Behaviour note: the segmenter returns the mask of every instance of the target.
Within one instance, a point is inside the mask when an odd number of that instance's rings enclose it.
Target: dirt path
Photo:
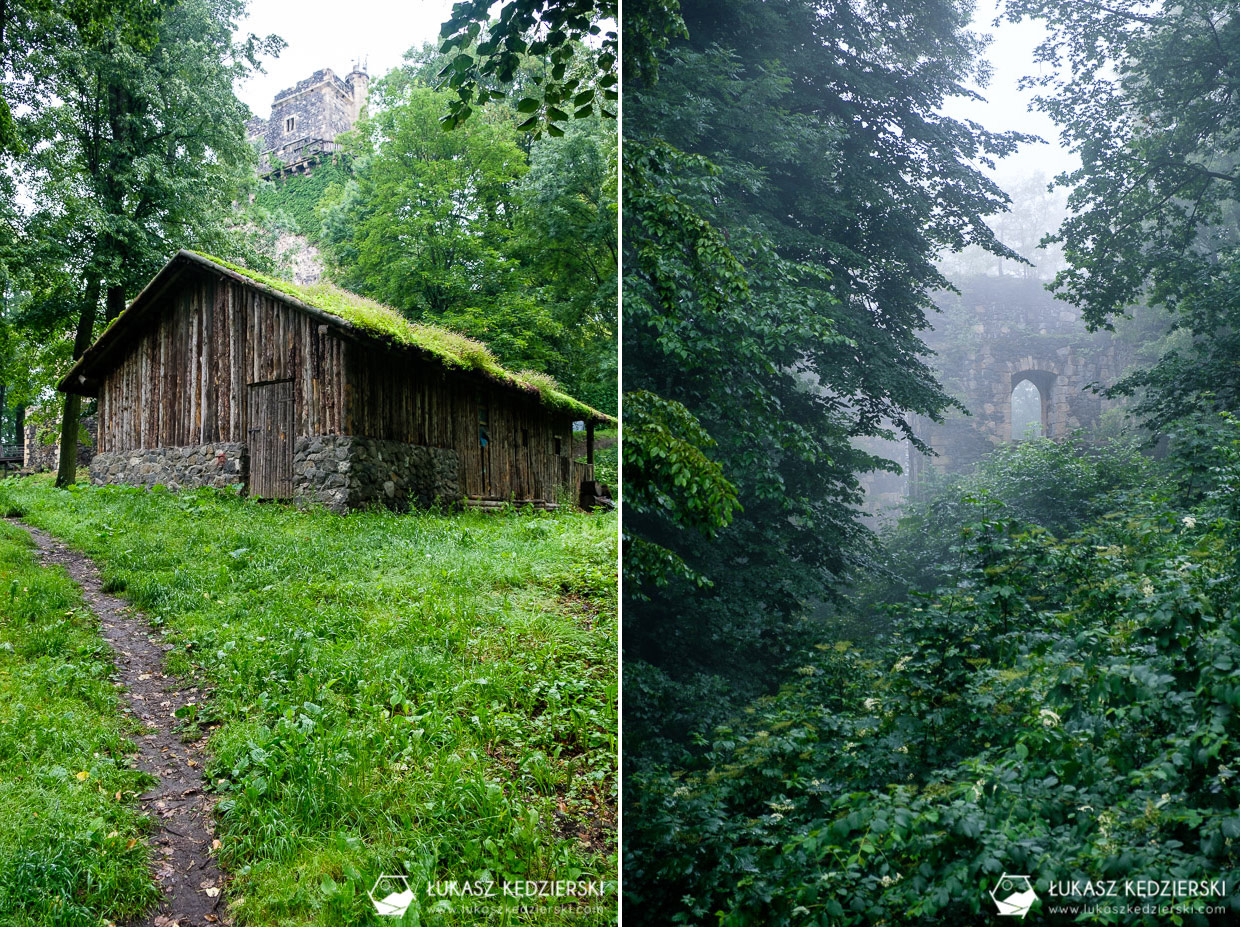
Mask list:
[[[119,598],[102,592],[100,575],[91,561],[46,533],[11,518],[11,523],[26,530],[38,546],[43,565],[61,565],[81,588],[85,602],[99,618],[102,636],[112,648],[116,670],[112,680],[129,700],[130,708],[124,710],[142,720],[147,732],[138,739],[134,765],[160,779],[159,784],[138,798],[156,825],[150,841],[153,851],[153,872],[165,896],[159,908],[137,921],[134,927],[210,927],[226,923],[221,905],[222,876],[210,852],[214,833],[210,815],[211,802],[205,794],[202,770],[205,739],[186,744],[174,730],[176,709],[199,698],[198,689],[181,689],[176,679],[163,675],[164,652],[173,648],[153,632],[145,617]]]

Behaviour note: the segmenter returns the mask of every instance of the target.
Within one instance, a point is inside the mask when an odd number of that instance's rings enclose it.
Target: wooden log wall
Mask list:
[[[307,315],[233,279],[204,272],[186,272],[161,299],[167,302],[148,321],[99,389],[99,450],[107,452],[166,446],[198,446],[218,441],[241,442],[246,441],[248,385],[255,383],[292,380],[297,435],[342,433],[345,419],[344,342],[329,329]]]
[[[573,474],[571,466],[572,418],[545,408],[534,398],[489,382],[477,375],[451,370],[396,353],[350,345],[348,379],[349,404],[348,433],[421,445],[453,448],[461,459],[461,489],[466,496],[479,499],[555,501],[560,486],[572,490]],[[485,427],[489,439],[483,448],[480,430]]]
[[[99,450],[103,452],[248,441],[250,385],[291,380],[295,435],[351,434],[457,450],[462,492],[471,498],[555,501],[561,486],[573,490],[571,416],[546,409],[535,398],[498,386],[477,375],[447,369],[400,352],[345,341],[320,321],[236,280],[204,270],[185,272],[165,294],[99,389]],[[480,435],[484,427],[488,438],[484,448]]]

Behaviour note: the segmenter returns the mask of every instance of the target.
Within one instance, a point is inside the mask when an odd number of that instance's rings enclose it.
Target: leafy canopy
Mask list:
[[[425,48],[408,54],[409,65],[376,81],[372,115],[355,129],[350,167],[342,182],[329,188],[318,206],[323,244],[333,278],[345,286],[401,309],[411,319],[463,332],[489,346],[503,365],[550,375],[583,400],[607,412],[616,409],[616,136],[609,122],[579,119],[562,137],[533,140],[518,133],[505,106],[497,103],[452,133],[443,132],[437,122],[450,96],[425,85],[423,77],[435,51]]]
[[[626,434],[626,452],[637,465],[628,480],[626,658],[642,688],[631,688],[629,730],[636,740],[659,731],[679,737],[726,701],[761,691],[811,627],[801,616],[812,603],[830,597],[867,543],[856,518],[860,472],[884,465],[853,447],[854,437],[910,434],[909,413],[938,417],[952,403],[924,361],[921,339],[933,291],[947,285],[933,263],[939,251],[977,244],[1010,258],[983,221],[1007,200],[976,168],[1013,150],[1021,136],[994,134],[940,115],[941,103],[983,72],[981,39],[966,31],[970,4],[953,2],[870,4],[730,1],[681,3],[678,17],[663,3],[626,4],[626,13],[665,26],[662,34],[626,36],[625,207],[625,388],[652,395],[663,422],[684,422],[677,461],[697,461],[696,475],[653,465],[667,427],[640,427]],[[688,520],[687,489],[712,486],[715,511]]]
[[[618,108],[618,3],[614,0],[508,0],[500,8],[497,19],[489,19],[492,0],[463,0],[454,5],[451,18],[442,26],[440,52],[453,55],[439,73],[443,86],[456,93],[440,123],[448,130],[456,128],[490,100],[505,99],[520,69],[532,59],[545,64],[545,72],[530,88],[530,93],[515,103],[522,130],[561,138],[566,120],[597,115],[615,119]],[[598,39],[597,49],[588,43]]]
[[[1081,168],[1056,180],[1070,189],[1070,214],[1049,241],[1063,243],[1068,266],[1055,277],[1054,288],[1061,297],[1079,306],[1092,326],[1105,326],[1139,299],[1170,311],[1173,326],[1188,335],[1151,369],[1126,378],[1113,393],[1139,395],[1138,413],[1160,429],[1211,400],[1233,409],[1240,400],[1240,376],[1234,363],[1240,319],[1234,293],[1240,274],[1240,149],[1235,98],[1240,89],[1240,18],[1233,3],[1198,0],[1184,2],[1055,3],[1044,0],[1010,0],[1005,9],[1010,19],[1044,19],[1049,36],[1036,53],[1044,74],[1026,81],[1041,91],[1037,104],[1060,125],[1064,141],[1081,157]]]

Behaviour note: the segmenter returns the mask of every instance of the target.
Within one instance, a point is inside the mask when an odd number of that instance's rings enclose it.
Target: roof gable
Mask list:
[[[615,420],[558,390],[549,377],[533,372],[513,373],[503,368],[484,344],[449,330],[411,321],[391,307],[328,284],[302,285],[282,281],[194,251],[180,250],[76,362],[57,387],[64,392],[81,392],[103,371],[110,369],[108,363],[141,321],[160,308],[158,298],[170,289],[188,269],[205,269],[254,288],[363,342],[408,351],[450,369],[478,373],[498,384],[535,397],[547,407],[589,420],[611,422]]]

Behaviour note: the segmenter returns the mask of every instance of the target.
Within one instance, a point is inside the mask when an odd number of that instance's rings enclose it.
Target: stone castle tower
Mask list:
[[[367,99],[369,78],[363,66],[358,65],[343,80],[330,69],[323,69],[274,96],[270,118],[265,120],[255,117],[247,123],[247,137],[260,148],[260,172],[267,176],[307,171],[321,156],[336,151],[335,137],[352,129]]]

